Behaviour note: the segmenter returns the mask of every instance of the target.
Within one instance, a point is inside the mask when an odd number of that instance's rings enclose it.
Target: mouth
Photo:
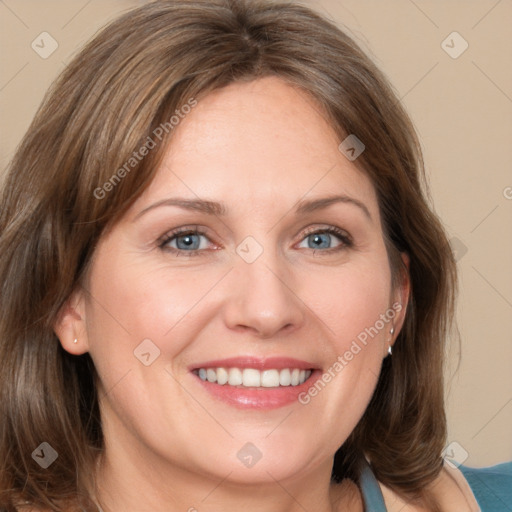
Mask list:
[[[287,358],[269,358],[265,359],[249,357],[241,357],[200,363],[190,368],[191,373],[196,377],[198,381],[212,396],[233,406],[242,408],[265,409],[272,409],[293,403],[301,392],[308,388],[316,377],[321,376],[321,370],[310,362]]]
[[[233,367],[231,368],[219,367],[217,368],[201,368],[193,371],[201,380],[222,385],[237,387],[275,388],[279,387],[296,386],[303,384],[311,375],[313,370],[309,369],[305,370],[297,368],[271,369],[261,371],[254,368],[243,368]]]

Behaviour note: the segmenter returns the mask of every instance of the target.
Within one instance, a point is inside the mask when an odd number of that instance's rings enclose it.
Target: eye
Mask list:
[[[304,235],[304,240],[307,244],[306,248],[316,250],[320,249],[324,252],[338,251],[353,245],[351,238],[346,232],[338,228],[331,226],[331,227],[319,229],[317,228],[313,228],[307,231]],[[337,238],[338,243],[334,248],[331,244],[336,242]]]
[[[200,254],[201,251],[207,248],[208,244],[206,243],[201,243],[201,236],[204,239],[209,240],[206,234],[202,231],[186,227],[184,228],[179,228],[165,235],[160,239],[158,244],[159,248],[165,251],[172,252],[178,255],[193,256]]]

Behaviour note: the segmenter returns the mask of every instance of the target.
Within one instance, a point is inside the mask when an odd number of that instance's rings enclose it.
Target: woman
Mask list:
[[[11,163],[2,197],[0,252],[2,293],[1,342],[1,506],[3,510],[203,511],[252,510],[292,511],[469,510],[505,510],[510,497],[511,465],[486,471],[450,469],[441,458],[446,439],[442,376],[444,343],[452,321],[457,273],[444,230],[426,202],[421,152],[411,123],[382,75],[348,36],[309,10],[290,2],[203,1],[159,1],[132,11],[110,24],[83,49],[52,87]]]

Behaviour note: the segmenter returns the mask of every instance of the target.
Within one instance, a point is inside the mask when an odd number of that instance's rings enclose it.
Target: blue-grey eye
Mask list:
[[[299,246],[300,248],[317,249],[332,249],[344,246],[350,246],[350,242],[349,237],[338,231],[333,228],[327,229],[318,229],[314,232],[305,235],[304,240]],[[307,246],[301,245],[305,242],[307,242]],[[337,238],[337,244],[332,245],[336,240]]]
[[[330,248],[331,236],[325,232],[321,234],[317,234],[309,235],[307,238],[310,243],[309,247],[314,249],[321,248]]]
[[[203,235],[193,234],[187,234],[181,235],[175,238],[178,249],[182,250],[191,249],[195,250],[199,249],[200,243],[200,237]]]
[[[207,248],[208,244],[208,239],[205,234],[195,231],[178,232],[180,231],[168,234],[161,244],[161,248],[189,252],[198,251],[198,250]],[[206,241],[201,246],[201,238]]]

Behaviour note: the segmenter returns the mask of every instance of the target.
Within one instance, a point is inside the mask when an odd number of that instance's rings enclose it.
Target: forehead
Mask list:
[[[343,155],[338,148],[341,141],[315,101],[307,94],[275,77],[267,77],[250,82],[235,83],[207,95],[183,118],[175,129],[161,166],[149,187],[137,202],[145,203],[164,199],[170,195],[197,199],[201,198],[221,201],[246,210],[274,211],[278,207],[289,208],[299,201],[327,195],[345,194],[364,202],[374,219],[378,218],[377,203],[374,187],[368,177]]]

